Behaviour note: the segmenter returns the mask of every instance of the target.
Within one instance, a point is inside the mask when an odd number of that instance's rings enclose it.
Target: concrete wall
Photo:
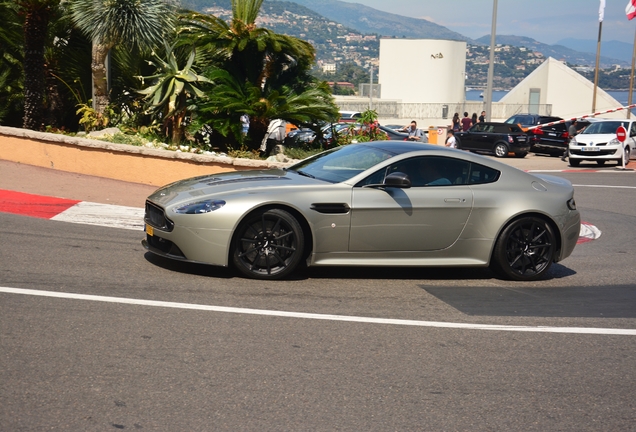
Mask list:
[[[380,39],[379,70],[379,82],[381,86],[382,99],[388,99],[399,100],[405,103],[451,103],[464,102],[465,96],[466,42],[428,39],[384,39]]]
[[[0,126],[0,159],[15,162],[58,170],[156,186],[161,186],[184,178],[221,172],[251,169],[262,169],[285,166],[289,164],[246,159],[184,153],[118,144],[101,141]]]

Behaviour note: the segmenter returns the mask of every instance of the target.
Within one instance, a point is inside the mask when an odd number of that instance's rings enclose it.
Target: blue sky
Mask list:
[[[555,44],[559,39],[569,38],[598,40],[598,16],[600,0],[498,0],[497,23],[497,34],[508,35],[526,36],[547,44]],[[426,19],[471,38],[477,38],[490,33],[493,8],[493,0],[342,0],[347,2],[363,4],[380,10],[402,15]],[[629,0],[606,0],[605,14],[602,30],[602,41],[618,40],[622,42],[633,43],[636,29],[636,19],[626,20],[625,9]]]

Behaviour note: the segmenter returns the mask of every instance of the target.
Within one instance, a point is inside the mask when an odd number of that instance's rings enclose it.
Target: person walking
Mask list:
[[[484,111],[482,111],[481,114],[478,119],[479,122],[482,123],[486,121],[486,112]]]
[[[452,119],[452,127],[453,131],[459,131],[460,129],[460,118],[458,113],[455,113]]]
[[[473,124],[471,118],[468,117],[468,112],[464,112],[464,117],[461,119],[462,131],[467,131]]]
[[[561,158],[562,161],[566,161],[566,158],[570,157],[569,156],[569,142],[571,142],[574,137],[578,134],[577,124],[577,120],[573,120],[569,127],[568,126],[568,131],[569,139],[568,144]]]
[[[474,113],[472,115],[472,125],[475,125],[477,123],[478,119],[477,115],[478,114]]]
[[[242,127],[242,132],[243,136],[246,136],[249,130],[250,122],[249,117],[247,114],[243,114],[240,116],[240,120]]]

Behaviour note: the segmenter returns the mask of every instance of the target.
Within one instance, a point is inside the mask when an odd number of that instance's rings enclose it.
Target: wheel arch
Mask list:
[[[552,218],[544,213],[533,211],[522,213],[513,216],[503,224],[498,231],[492,244],[489,259],[489,264],[491,264],[493,260],[493,255],[495,252],[495,246],[504,230],[510,225],[521,218],[528,217],[536,217],[541,219],[548,223],[553,231],[557,242],[555,249],[555,257],[560,256],[562,245],[562,233],[557,224]]]
[[[254,213],[262,212],[274,209],[278,209],[283,210],[291,214],[297,221],[300,225],[303,231],[305,242],[303,253],[303,260],[304,262],[313,249],[313,245],[314,241],[313,236],[313,232],[307,220],[303,214],[295,208],[289,205],[281,203],[269,203],[253,208],[244,214],[236,224],[233,230],[230,240],[230,244],[227,251],[228,264],[232,262],[232,255],[234,251],[235,238],[239,228],[245,219],[251,217]]]

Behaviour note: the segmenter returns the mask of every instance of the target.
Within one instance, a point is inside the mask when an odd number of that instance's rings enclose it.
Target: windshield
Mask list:
[[[581,134],[615,134],[618,127],[622,125],[627,126],[624,122],[616,121],[609,122],[594,122],[589,125]]]
[[[333,183],[344,182],[381,162],[395,156],[387,151],[363,145],[348,145],[346,146],[338,147],[330,151],[322,153],[290,167],[287,170],[292,172]]]

